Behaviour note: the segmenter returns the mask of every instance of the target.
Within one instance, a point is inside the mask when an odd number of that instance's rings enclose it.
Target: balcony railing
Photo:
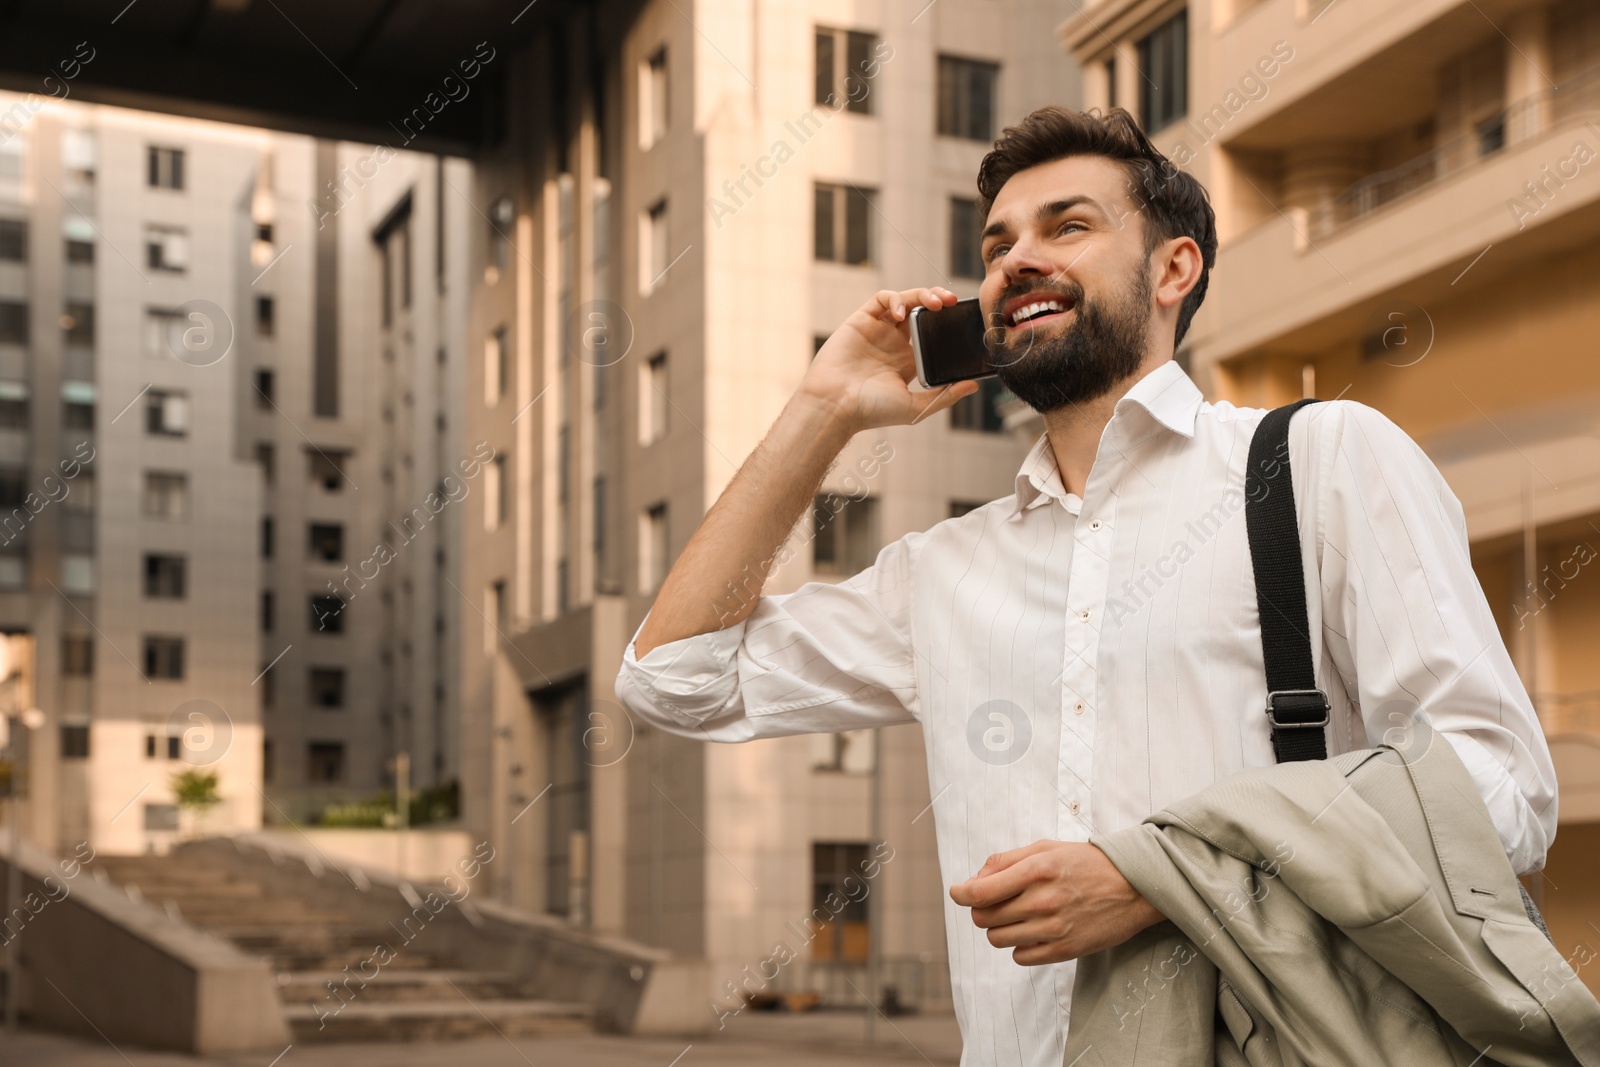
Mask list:
[[[1531,139],[1562,120],[1591,109],[1600,113],[1600,64],[1587,69],[1561,85],[1530,95],[1476,124],[1472,130],[1441,143],[1428,152],[1395,167],[1362,178],[1332,200],[1311,211],[1310,226],[1313,237],[1322,236],[1468,168],[1510,146]]]

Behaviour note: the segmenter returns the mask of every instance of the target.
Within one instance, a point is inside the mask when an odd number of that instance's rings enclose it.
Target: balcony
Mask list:
[[[1600,102],[1599,67],[1551,92],[1526,99],[1499,113],[1498,129],[1480,124],[1470,137],[1452,140],[1402,166],[1364,178],[1316,209],[1289,208],[1231,241],[1218,252],[1217,283],[1194,329],[1194,359],[1201,366],[1263,349],[1314,351],[1333,334],[1319,323],[1347,333],[1377,299],[1405,285],[1419,301],[1425,291],[1446,292],[1477,257],[1492,247],[1493,261],[1477,268],[1472,284],[1600,237],[1600,130],[1582,109]],[[1544,189],[1537,198],[1529,192],[1529,182]]]
[[[1472,132],[1450,139],[1424,154],[1397,166],[1362,179],[1309,215],[1310,238],[1314,240],[1475,165],[1490,156],[1538,137],[1552,126],[1600,115],[1600,66],[1594,66],[1565,83],[1523,99],[1479,123]],[[1529,180],[1541,179],[1543,174],[1534,174]],[[1529,208],[1538,202],[1529,200]]]

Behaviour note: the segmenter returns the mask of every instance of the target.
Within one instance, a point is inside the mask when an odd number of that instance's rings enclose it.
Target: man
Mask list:
[[[1124,111],[1101,116],[1046,107],[1005,131],[978,172],[985,276],[980,293],[1001,382],[1044,416],[1046,430],[1022,464],[1012,495],[888,544],[871,567],[850,579],[745,603],[736,590],[751,572],[762,577],[842,447],[858,430],[922,421],[976,390],[973,383],[914,393],[907,308],[951,305],[955,294],[939,288],[879,292],[831,335],[781,415],[686,545],[625,655],[616,694],[629,709],[672,733],[721,741],[918,722],[924,727],[941,871],[950,886],[946,922],[955,1006],[965,1042],[963,1063],[1057,1067],[1062,1059],[1076,957],[1118,944],[1161,918],[1087,840],[1091,832],[1120,829],[1241,769],[1273,764],[1259,626],[1242,506],[1247,449],[1263,411],[1208,403],[1172,357],[1204,295],[1217,240],[1204,189],[1160,155]],[[1405,434],[1375,410],[1349,401],[1318,404],[1296,416],[1289,437],[1318,682],[1331,698],[1330,754],[1369,746],[1425,717],[1462,755],[1518,872],[1540,869],[1556,825],[1555,777],[1542,733],[1471,568],[1461,507],[1432,464]]]

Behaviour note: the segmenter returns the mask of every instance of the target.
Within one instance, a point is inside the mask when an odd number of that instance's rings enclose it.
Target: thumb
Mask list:
[[[980,387],[976,381],[966,380],[912,394],[917,406],[917,412],[912,421],[913,425],[940,411],[952,406],[958,401],[979,391]]]

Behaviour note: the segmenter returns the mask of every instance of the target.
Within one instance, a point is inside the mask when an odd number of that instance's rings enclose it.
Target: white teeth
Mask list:
[[[1017,325],[1039,314],[1049,312],[1062,312],[1066,310],[1066,306],[1058,301],[1051,300],[1032,303],[1025,306],[1012,313],[1011,321],[1013,325]]]

